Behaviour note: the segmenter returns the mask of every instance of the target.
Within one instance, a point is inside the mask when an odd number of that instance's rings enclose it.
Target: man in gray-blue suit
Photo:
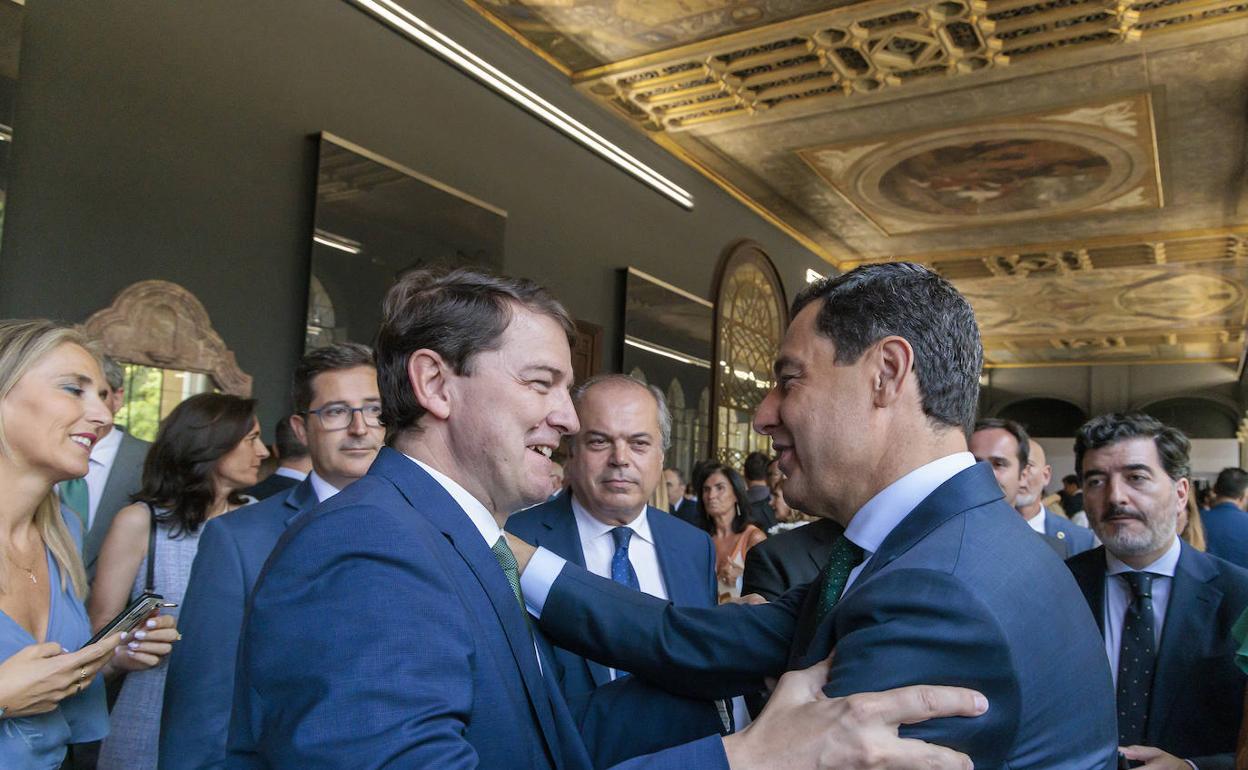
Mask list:
[[[316,349],[303,357],[293,377],[291,427],[309,450],[313,469],[307,478],[288,491],[209,522],[204,528],[180,614],[180,629],[185,637],[171,656],[164,697],[159,764],[165,770],[226,767],[225,750],[233,692],[236,651],[247,598],[264,563],[289,522],[366,474],[385,438],[379,422],[381,407],[373,355],[368,347],[349,343]]]
[[[1014,505],[1033,530],[1054,540],[1061,546],[1061,555],[1066,559],[1095,548],[1097,544],[1095,536],[1089,529],[1075,524],[1064,516],[1054,513],[1041,503],[1046,485],[1050,482],[1052,473],[1042,446],[1033,439],[1029,439],[1030,450]]]
[[[528,541],[543,546],[598,575],[681,606],[712,607],[717,604],[714,546],[706,533],[647,503],[661,481],[663,454],[670,443],[671,420],[662,391],[626,374],[608,374],[593,378],[575,387],[571,394],[582,429],[569,440],[568,475],[572,486],[553,499],[510,516],[505,529]],[[555,673],[568,704],[581,729],[596,766],[607,767],[637,753],[635,743],[644,736],[638,734],[600,735],[587,733],[597,721],[585,713],[593,692],[626,674],[559,648],[554,649]],[[722,727],[716,705],[711,701],[688,702],[688,718],[697,720],[710,735]]]

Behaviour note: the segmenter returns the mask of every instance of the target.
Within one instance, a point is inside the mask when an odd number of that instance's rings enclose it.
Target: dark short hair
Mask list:
[[[542,287],[532,281],[490,274],[476,269],[459,268],[455,269],[436,268],[408,271],[388,292],[383,303],[383,318],[376,340],[379,388],[382,399],[382,421],[391,433],[416,427],[426,411],[415,398],[407,372],[407,365],[412,353],[423,348],[437,352],[458,376],[471,375],[472,358],[478,353],[498,349],[517,306],[551,318],[560,324],[572,345],[576,336],[574,323],[562,305]]]
[[[274,445],[277,451],[277,456],[279,461],[303,458],[308,456],[309,452],[308,448],[296,435],[291,425],[291,418],[288,416],[281,419],[275,427],[274,438]]]
[[[213,472],[219,459],[237,446],[254,426],[256,401],[228,394],[202,393],[191,397],[177,405],[162,421],[144,462],[141,490],[131,499],[165,509],[159,520],[171,523],[171,537],[196,532],[203,523],[215,496]],[[245,501],[236,491],[228,497],[231,504],[240,505]]]
[[[1030,456],[1029,437],[1024,427],[1016,421],[1002,418],[982,418],[975,423],[973,433],[979,432],[983,430],[998,429],[1005,430],[1016,439],[1018,446],[1017,456],[1019,461],[1020,470],[1026,467]]]
[[[767,469],[770,464],[772,458],[765,453],[758,451],[748,453],[743,464],[744,477],[748,481],[758,481],[765,480],[767,476]]]
[[[972,307],[953,285],[929,269],[914,263],[896,262],[861,266],[840,276],[824,278],[810,284],[798,294],[792,305],[793,317],[811,302],[823,300],[816,322],[816,331],[834,341],[836,365],[854,364],[866,349],[885,337],[895,335],[904,338],[914,350],[914,367],[923,410],[929,420],[942,426],[960,427],[968,437],[976,414],[983,357],[982,346]]]
[[[1218,497],[1236,499],[1242,497],[1248,488],[1248,472],[1238,467],[1229,467],[1222,470],[1219,474],[1213,486],[1214,494]]]
[[[1177,481],[1190,475],[1190,441],[1182,431],[1164,424],[1152,416],[1139,413],[1111,413],[1094,417],[1078,429],[1074,446],[1075,456],[1075,472],[1082,480],[1083,474],[1083,459],[1087,451],[1100,448],[1135,438],[1151,438],[1155,444],[1163,469],[1171,479]]]
[[[716,531],[715,523],[706,512],[703,488],[707,479],[715,473],[722,473],[728,480],[736,498],[735,511],[732,527],[734,533],[741,533],[749,523],[749,505],[747,486],[741,475],[732,466],[716,461],[710,461],[699,465],[701,473],[695,492],[697,496],[697,514],[704,529],[713,536]]]
[[[348,342],[317,348],[305,354],[296,367],[292,378],[291,395],[293,409],[296,414],[304,413],[310,408],[314,399],[313,382],[317,375],[327,372],[364,367],[376,368],[376,363],[373,351],[367,346],[358,343]]]
[[[1079,477],[1074,474],[1068,474],[1062,478],[1062,484],[1068,484],[1079,485]]]
[[[670,466],[663,469],[665,471],[670,471],[675,474],[679,482],[684,483],[685,481],[685,476],[683,472],[678,468],[674,466]]]

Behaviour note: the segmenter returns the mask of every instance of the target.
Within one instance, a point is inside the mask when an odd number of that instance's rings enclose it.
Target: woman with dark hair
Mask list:
[[[703,478],[700,495],[697,503],[703,526],[711,536],[716,550],[716,567],[718,582],[718,595],[721,603],[739,597],[745,557],[749,549],[766,539],[765,533],[748,521],[748,501],[746,484],[740,474],[733,468],[723,463],[713,463],[702,468]]]
[[[182,602],[204,522],[253,501],[238,492],[257,483],[260,464],[270,454],[261,440],[254,400],[212,393],[193,396],[177,406],[163,421],[144,464],[142,488],[131,504],[117,513],[101,549],[89,606],[92,627],[99,628],[126,606],[130,597],[148,589],[177,604]],[[98,770],[156,768],[166,664],[154,668],[127,677],[111,714],[111,733],[101,746]]]

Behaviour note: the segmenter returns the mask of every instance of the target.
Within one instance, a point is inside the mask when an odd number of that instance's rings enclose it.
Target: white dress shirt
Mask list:
[[[975,464],[974,457],[968,452],[959,452],[930,462],[914,470],[897,480],[875,495],[855,514],[845,531],[845,537],[864,551],[864,561],[851,571],[841,595],[853,584],[887,537],[919,504],[940,486],[954,476]]]
[[[122,431],[114,427],[92,447],[89,459],[89,468],[85,478],[89,494],[87,528],[93,524],[110,473],[121,443]]]
[[[310,478],[313,490],[317,498],[318,502],[323,502],[341,491],[326,481],[313,471],[307,475]]]
[[[273,475],[289,478],[301,482],[307,478],[308,474],[289,467],[279,465],[273,472]]]
[[[1033,530],[1042,535],[1046,534],[1046,517],[1048,513],[1044,506],[1041,506],[1038,512],[1031,518],[1026,520],[1027,523]]]
[[[1131,590],[1126,581],[1115,576],[1136,570],[1118,559],[1106,549],[1107,570],[1105,580],[1105,601],[1103,621],[1105,645],[1116,689],[1117,684],[1120,648],[1125,614],[1132,600]],[[1180,541],[1176,535],[1172,545],[1158,560],[1138,571],[1154,573],[1151,585],[1152,602],[1154,614],[1155,650],[1159,648],[1174,576],[1181,553]]]
[[[644,505],[640,514],[626,526],[633,531],[628,548],[629,560],[637,575],[641,591],[665,600],[669,597],[659,566],[656,548]],[[611,532],[616,525],[607,524],[593,517],[572,494],[572,506],[587,570],[594,574],[610,579],[612,562],[616,548]]]

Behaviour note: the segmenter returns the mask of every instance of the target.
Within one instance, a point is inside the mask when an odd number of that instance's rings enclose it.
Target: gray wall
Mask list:
[[[695,194],[697,207],[688,213],[340,0],[180,3],[157,0],[96,0],[90,3],[28,0],[15,121],[12,174],[0,261],[0,316],[48,316],[79,322],[132,282],[157,277],[184,285],[199,297],[244,370],[254,375],[266,427],[286,408],[287,375],[301,351],[315,172],[315,133],[325,129],[508,211],[505,269],[546,282],[578,317],[605,326],[609,367],[618,349],[618,283],[613,272],[629,264],[706,297],[720,248],[737,237],[756,238],[773,257],[792,298],[808,267],[828,271],[824,263],[629,127],[575,94],[564,77],[453,0],[407,0],[410,9]]]

